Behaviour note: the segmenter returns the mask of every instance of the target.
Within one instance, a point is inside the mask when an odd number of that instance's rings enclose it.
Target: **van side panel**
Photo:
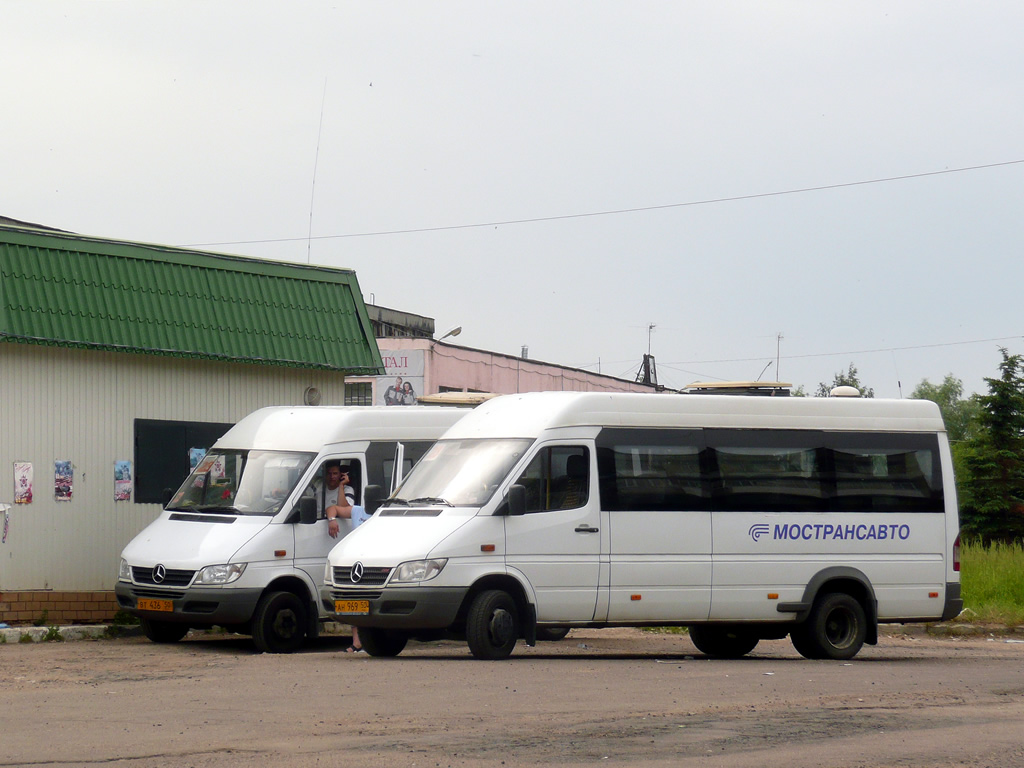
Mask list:
[[[710,512],[628,511],[605,512],[609,521],[611,547],[608,622],[649,621],[706,621],[711,605],[711,564],[712,524]]]
[[[910,619],[937,619],[942,615],[945,591],[945,570],[943,552],[945,541],[945,520],[940,514],[871,514],[849,515],[819,514],[765,514],[732,512],[717,514],[712,524],[715,547],[711,621],[777,621],[793,618],[793,614],[778,613],[777,604],[801,600],[805,588],[820,571],[838,564],[855,568],[868,576],[877,597],[879,620]]]

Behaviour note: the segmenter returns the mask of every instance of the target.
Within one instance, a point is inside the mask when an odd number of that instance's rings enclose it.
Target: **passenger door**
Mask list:
[[[315,477],[314,482],[308,485],[303,495],[312,495],[317,498],[317,520],[310,524],[296,522],[292,525],[294,532],[294,541],[295,567],[305,572],[317,587],[323,583],[326,560],[330,550],[352,530],[351,520],[343,519],[339,521],[339,535],[336,539],[329,536],[321,492],[325,485],[324,479],[326,466],[331,463],[339,462],[347,468],[357,503],[361,500],[364,478],[361,458],[357,456],[333,456],[323,461]],[[298,520],[297,515],[289,519]]]
[[[517,481],[527,491],[527,514],[505,517],[506,566],[522,573],[533,587],[537,601],[537,620],[542,621],[588,621],[593,619],[597,598],[602,533],[596,494],[591,490],[594,470],[590,448],[577,444],[548,444],[540,449]]]
[[[609,567],[607,599],[602,594],[602,608],[608,610],[595,618],[617,622],[666,621],[703,621],[708,618],[711,604],[712,566],[711,504],[703,477],[704,441],[701,430],[603,429],[597,440],[597,462],[600,474],[601,506],[609,541]]]

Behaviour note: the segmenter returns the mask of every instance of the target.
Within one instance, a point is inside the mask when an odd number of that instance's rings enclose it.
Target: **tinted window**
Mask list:
[[[668,430],[608,429],[602,431],[598,440],[598,462],[602,508],[612,510],[691,510],[708,508],[707,489],[702,470],[705,461],[703,434],[698,430]]]
[[[576,446],[550,446],[540,450],[516,482],[526,489],[528,513],[552,510],[577,508],[585,505],[589,496],[589,483],[590,467],[588,448]]]
[[[773,512],[942,512],[945,504],[936,435],[899,433],[854,433],[801,430],[710,429],[704,430],[604,429],[598,439],[598,468],[602,508],[609,510],[697,510]]]

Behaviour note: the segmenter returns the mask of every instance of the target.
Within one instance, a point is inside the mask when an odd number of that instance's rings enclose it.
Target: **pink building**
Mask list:
[[[574,368],[569,368],[519,357],[460,346],[428,338],[386,337],[377,339],[387,374],[382,377],[352,377],[346,379],[346,402],[350,404],[414,404],[419,396],[449,392],[479,392],[505,394],[539,391],[581,391],[648,392],[657,391],[657,387]],[[348,394],[362,393],[358,401]]]

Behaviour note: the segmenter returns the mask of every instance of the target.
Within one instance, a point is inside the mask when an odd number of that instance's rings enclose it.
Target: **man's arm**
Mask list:
[[[326,514],[328,518],[328,533],[333,538],[337,538],[340,528],[340,519],[351,519],[352,506],[345,492],[347,488],[343,486],[339,493],[338,504],[330,506],[326,510]]]

